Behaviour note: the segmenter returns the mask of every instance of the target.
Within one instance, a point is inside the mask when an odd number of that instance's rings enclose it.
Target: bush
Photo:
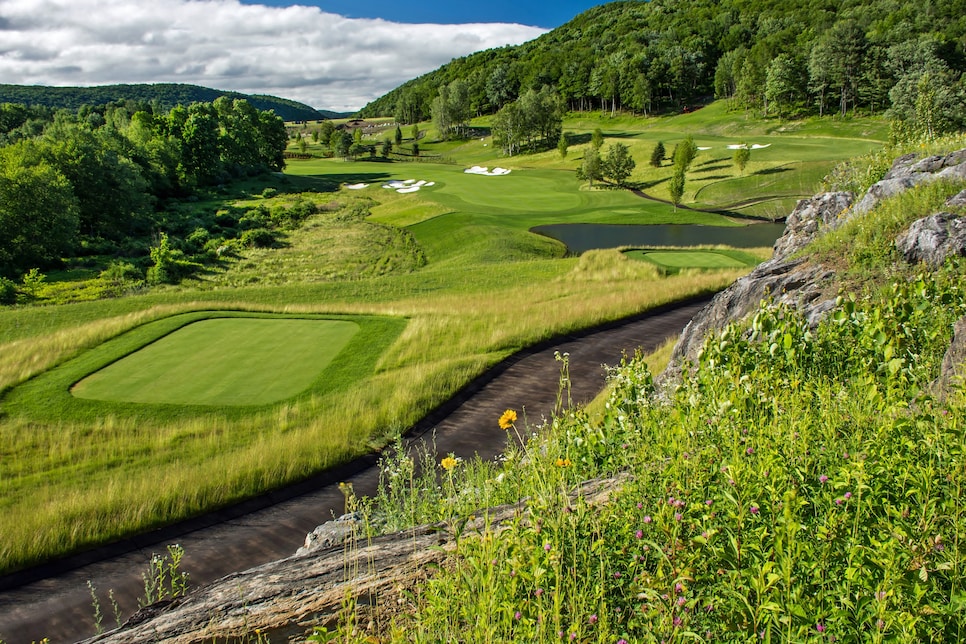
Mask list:
[[[246,230],[242,235],[240,239],[242,245],[251,248],[269,248],[275,244],[275,236],[271,231],[265,228],[256,228],[254,229]]]
[[[267,199],[273,198],[273,197],[277,196],[278,192],[277,188],[271,187],[266,187],[261,194],[262,198]]]
[[[5,305],[9,305],[16,304],[17,300],[18,290],[17,284],[11,280],[0,276],[0,304]]]

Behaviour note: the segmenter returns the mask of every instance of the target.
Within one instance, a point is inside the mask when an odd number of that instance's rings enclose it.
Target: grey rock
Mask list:
[[[892,167],[882,180],[871,187],[853,209],[856,214],[864,214],[870,211],[884,199],[891,197],[919,184],[939,180],[966,180],[966,148],[944,155],[935,155],[916,161],[914,155],[905,155],[896,159]]]
[[[956,387],[963,388],[966,377],[966,317],[962,317],[954,326],[954,335],[950,345],[945,354],[941,367],[939,376],[933,384],[933,392],[943,401]]]
[[[915,173],[891,179],[884,179],[871,186],[854,208],[854,215],[864,215],[873,209],[883,200],[901,193],[919,184],[935,180],[935,175],[924,173]]]
[[[966,218],[943,212],[920,219],[912,223],[908,230],[898,236],[895,243],[898,251],[911,263],[924,263],[934,268],[941,266],[947,258],[954,256],[966,256]]]
[[[946,200],[946,205],[952,207],[966,207],[966,190],[964,190]]]
[[[773,258],[785,258],[803,248],[819,234],[838,227],[848,220],[851,215],[849,208],[853,201],[854,195],[849,192],[821,193],[809,199],[800,200],[793,211],[786,220],[786,228],[784,234],[775,242]]]
[[[296,551],[298,556],[316,550],[330,548],[336,546],[341,546],[360,534],[362,519],[357,513],[349,513],[327,522],[319,526],[314,530],[306,535],[304,545]]]

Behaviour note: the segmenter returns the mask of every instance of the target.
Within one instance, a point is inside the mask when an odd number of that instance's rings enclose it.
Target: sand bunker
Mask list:
[[[471,168],[464,170],[465,173],[470,174],[474,174],[486,176],[500,176],[509,174],[512,171],[504,168],[496,167],[490,170],[486,167],[474,166]]]
[[[761,149],[766,148],[771,146],[771,144],[752,144],[750,147],[746,144],[731,144],[726,147],[731,150],[744,149]]]
[[[403,181],[393,180],[383,185],[383,188],[388,189],[393,189],[400,193],[411,193],[419,191],[421,188],[434,186],[436,182],[421,180],[409,179]]]
[[[363,183],[360,183],[356,184],[346,185],[345,188],[352,190],[360,190],[369,187],[370,184]]]

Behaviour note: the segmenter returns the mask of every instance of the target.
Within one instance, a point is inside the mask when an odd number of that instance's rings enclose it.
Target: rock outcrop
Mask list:
[[[942,400],[946,399],[951,391],[958,387],[962,387],[966,376],[966,316],[957,321],[954,327],[954,335],[950,345],[945,354],[940,370],[940,374],[932,387],[935,394]]]
[[[926,157],[918,160],[913,154],[898,158],[884,178],[872,186],[857,204],[852,204],[853,194],[845,192],[825,193],[800,201],[786,221],[786,232],[775,243],[773,257],[720,293],[687,326],[674,350],[669,367],[658,379],[659,386],[670,387],[679,378],[684,364],[695,360],[708,334],[722,329],[730,322],[742,319],[757,309],[763,299],[770,298],[776,303],[788,304],[799,309],[811,325],[816,325],[833,306],[836,292],[835,271],[831,268],[795,255],[818,236],[836,228],[852,218],[867,213],[882,200],[922,183],[944,180],[966,181],[966,148],[946,155]],[[895,242],[909,262],[923,262],[936,267],[951,255],[966,255],[966,219],[947,213],[938,213],[917,222]],[[946,202],[953,209],[966,205],[966,189]]]

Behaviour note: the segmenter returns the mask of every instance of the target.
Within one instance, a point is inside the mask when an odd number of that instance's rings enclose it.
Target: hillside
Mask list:
[[[393,116],[405,123],[428,119],[441,88],[459,80],[459,96],[465,96],[472,114],[490,114],[529,91],[551,85],[573,110],[628,110],[639,114],[682,109],[705,102],[711,97],[732,98],[736,106],[752,108],[773,116],[814,113],[880,112],[890,107],[897,119],[913,120],[920,92],[935,109],[929,128],[950,131],[962,123],[966,101],[959,81],[966,66],[963,46],[965,3],[961,0],[931,4],[928,13],[910,0],[889,3],[837,2],[831,0],[748,3],[741,0],[701,0],[686,3],[656,0],[615,2],[593,8],[555,30],[522,45],[485,51],[455,60],[384,95],[361,110],[363,116]],[[923,75],[929,75],[923,88],[918,87]]]
[[[771,260],[723,292],[694,322],[676,352],[688,368],[655,387],[647,360],[631,357],[612,374],[611,388],[595,413],[573,409],[537,426],[512,409],[493,421],[512,439],[500,463],[443,457],[416,475],[416,458],[403,453],[383,459],[384,482],[376,500],[360,501],[347,490],[347,507],[358,512],[320,530],[318,544],[284,560],[225,578],[91,641],[122,642],[254,637],[267,643],[315,626],[312,641],[488,642],[813,641],[961,641],[964,635],[962,508],[964,473],[966,294],[962,289],[966,243],[966,151],[901,156],[884,174],[875,158],[840,169],[839,177],[866,177],[863,192],[828,192],[799,203]],[[561,355],[561,395],[567,395],[567,358]]]
[[[63,108],[76,110],[84,106],[97,106],[120,101],[130,101],[160,104],[161,110],[165,112],[178,105],[186,106],[195,103],[211,103],[223,95],[233,99],[244,99],[260,111],[273,111],[285,121],[312,120],[343,117],[343,114],[317,109],[292,100],[266,95],[251,95],[186,84],[161,83],[157,84],[124,84],[88,87],[59,87],[0,84],[0,103],[13,103],[31,106],[39,105],[57,109]]]

